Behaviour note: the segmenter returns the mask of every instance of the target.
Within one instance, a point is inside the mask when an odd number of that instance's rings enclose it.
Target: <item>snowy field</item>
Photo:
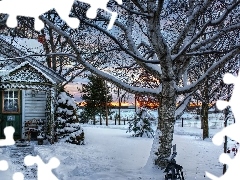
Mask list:
[[[84,124],[83,127],[85,131],[86,145],[80,146],[60,142],[51,146],[47,145],[35,146],[35,151],[46,163],[52,157],[56,157],[61,161],[61,165],[53,171],[60,180],[116,180],[137,179],[150,180],[162,180],[164,176],[162,170],[149,168],[149,166],[145,166],[147,163],[153,140],[152,138],[132,138],[129,133],[126,132],[128,125],[110,125],[107,127],[104,125],[96,125]],[[184,169],[185,180],[203,180],[208,178],[204,177],[206,171],[207,171],[219,177],[222,173],[222,164],[218,163],[218,158],[223,150],[223,146],[216,146],[208,139],[203,141],[201,137],[201,130],[198,126],[199,120],[193,119],[186,120],[184,127],[180,127],[181,121],[176,121],[174,137],[173,143],[177,145],[177,150],[178,154],[176,158],[178,164],[182,165]],[[12,179],[11,174],[15,171],[11,167],[9,170],[4,172],[0,171],[1,179],[8,180]],[[213,128],[210,128],[210,136],[212,136],[221,129],[221,122]],[[4,159],[9,160],[6,154],[3,150],[0,153],[0,159]],[[223,121],[212,118],[211,122],[219,121]]]

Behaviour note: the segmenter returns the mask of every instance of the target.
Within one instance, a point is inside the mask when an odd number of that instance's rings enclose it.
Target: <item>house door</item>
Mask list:
[[[0,108],[1,108],[0,121],[0,139],[4,139],[5,138],[4,133],[4,128],[7,126],[12,126],[15,128],[14,139],[20,139],[21,137],[22,128],[21,109],[20,102],[21,104],[21,94],[19,90],[2,90],[0,98],[1,103]]]

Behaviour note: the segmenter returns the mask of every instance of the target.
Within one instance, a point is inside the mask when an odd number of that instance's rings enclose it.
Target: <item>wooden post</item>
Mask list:
[[[227,127],[227,123],[229,116],[229,107],[226,107],[225,111],[224,109],[224,127],[226,128]],[[227,151],[227,136],[225,136],[224,139],[225,140],[224,143],[224,153],[228,152]],[[223,166],[223,173],[224,175],[227,170],[227,167],[225,163]],[[230,94],[230,86],[228,86],[228,96],[227,101],[229,101],[230,97],[229,98]]]
[[[137,110],[137,105],[136,94],[135,95],[135,113]]]
[[[107,98],[107,94],[108,96],[107,91],[107,82],[105,80],[105,86],[106,90],[105,88],[106,92],[106,95],[105,93],[106,97],[106,107],[105,105],[106,111],[106,126],[108,126],[108,110],[107,103],[108,105]]]
[[[228,113],[229,115],[228,107],[224,110],[224,125],[225,129],[227,127]],[[228,152],[227,151],[227,136],[225,136],[224,139],[224,153]],[[224,175],[227,170],[227,167],[225,163],[223,166],[223,173]]]
[[[119,100],[118,105],[118,117],[117,115],[119,124],[120,126],[120,109],[121,111],[120,107],[121,109],[120,105],[121,107],[120,103],[121,105],[120,93],[120,89],[118,87],[118,102]]]

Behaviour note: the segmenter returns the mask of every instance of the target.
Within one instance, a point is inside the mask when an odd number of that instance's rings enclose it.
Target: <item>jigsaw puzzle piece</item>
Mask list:
[[[97,10],[100,9],[101,9],[111,14],[111,18],[107,28],[109,31],[112,27],[116,19],[118,14],[115,12],[113,12],[107,8],[107,3],[108,5],[109,0],[101,0],[97,1],[93,0],[80,0],[78,1],[83,2],[89,4],[91,7],[87,10],[86,15],[88,18],[92,19],[96,18],[97,14]],[[120,5],[122,4],[122,0],[116,0],[116,2]]]
[[[64,20],[68,25],[68,26],[72,28],[73,29],[79,28],[78,27],[80,22],[79,19],[78,19],[74,17],[70,17],[69,15],[71,11],[72,7],[74,3],[74,0],[55,0],[54,8],[57,12],[63,21]]]
[[[24,180],[24,176],[23,173],[19,172],[17,172],[13,174],[13,180]]]
[[[8,163],[7,161],[3,160],[1,160],[0,163],[0,171],[5,171],[9,168]]]
[[[42,20],[39,19],[39,16],[43,14],[52,9],[55,9],[56,11],[63,20],[72,28],[77,28],[79,25],[79,20],[76,18],[69,17],[74,1],[75,0],[20,0],[3,0],[1,1],[0,2],[0,13],[4,13],[9,15],[9,16],[6,23],[8,27],[13,28],[17,27],[18,22],[17,21],[17,16],[21,16],[30,17],[35,19],[34,26],[34,28],[38,31],[39,31],[44,28],[44,24]]]
[[[33,156],[29,155],[24,158],[24,161],[27,166],[31,166],[35,164],[37,164],[38,168],[38,180],[46,180],[46,178],[49,179],[54,180],[58,180],[58,178],[52,173],[52,169],[53,169],[57,168],[60,164],[60,161],[56,158],[55,157],[51,158],[47,164],[45,164],[39,156]]]
[[[14,145],[15,143],[13,136],[15,131],[15,130],[12,126],[8,126],[4,128],[4,134],[6,138],[4,139],[0,139],[0,146],[7,146]]]

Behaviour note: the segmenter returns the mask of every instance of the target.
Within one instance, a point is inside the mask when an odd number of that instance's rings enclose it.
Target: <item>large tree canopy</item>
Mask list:
[[[233,58],[239,55],[240,50],[239,37],[240,21],[239,16],[240,0],[230,0],[226,1],[218,0],[169,0],[165,1],[161,0],[124,0],[122,6],[111,0],[108,5],[112,11],[117,11],[119,15],[114,24],[113,29],[107,31],[107,27],[110,18],[110,14],[100,10],[96,19],[90,19],[86,18],[86,12],[89,6],[78,1],[74,3],[71,16],[76,17],[80,20],[80,27],[73,31],[61,28],[64,23],[59,21],[54,21],[46,15],[40,17],[46,25],[62,38],[69,49],[69,53],[54,52],[53,56],[64,56],[69,58],[93,73],[98,75],[125,90],[130,92],[139,94],[144,93],[155,97],[159,99],[159,120],[152,151],[155,164],[161,167],[166,166],[166,158],[170,156],[174,129],[174,123],[176,112],[176,100],[178,95],[185,95],[187,98],[191,93],[195,91],[202,82],[217,69]],[[204,61],[207,56],[208,66],[201,74],[198,78],[193,81],[189,81],[191,69]],[[158,79],[145,88],[139,79],[141,72],[147,72],[150,78]]]

